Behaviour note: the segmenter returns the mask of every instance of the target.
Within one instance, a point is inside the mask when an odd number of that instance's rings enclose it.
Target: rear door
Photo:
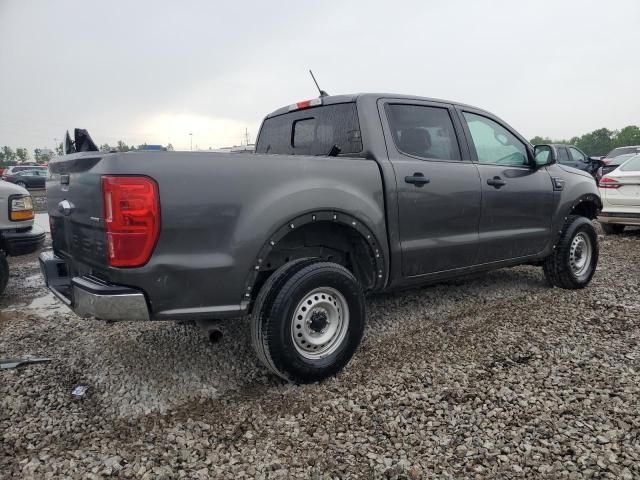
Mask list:
[[[470,160],[465,143],[459,140],[462,130],[452,105],[433,102],[390,100],[379,101],[380,115],[386,117],[387,122],[383,122],[389,158],[395,171],[397,191],[402,274],[405,278],[454,269],[475,264],[477,256],[478,226],[481,205],[479,176],[477,168]]]
[[[482,209],[479,231],[479,263],[488,263],[533,255],[542,251],[551,237],[551,225],[553,206],[553,188],[550,176],[545,168],[533,168],[528,143],[498,119],[486,113],[468,108],[459,110],[470,145],[471,154],[476,161],[480,175],[482,188]]]

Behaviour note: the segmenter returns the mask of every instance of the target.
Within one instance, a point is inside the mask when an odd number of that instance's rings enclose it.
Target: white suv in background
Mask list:
[[[625,227],[629,225],[640,226],[640,155],[635,155],[600,179],[599,186],[603,207],[598,217],[605,233],[610,234],[622,233]]]

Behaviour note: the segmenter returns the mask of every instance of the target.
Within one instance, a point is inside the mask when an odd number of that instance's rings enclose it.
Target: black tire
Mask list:
[[[4,293],[9,279],[9,267],[7,259],[4,253],[0,253],[0,295]]]
[[[317,258],[303,258],[294,260],[282,266],[269,276],[261,288],[253,304],[251,324],[251,332],[252,344],[257,355],[262,364],[269,368],[267,357],[265,356],[263,346],[263,332],[258,317],[264,309],[266,305],[273,302],[273,296],[281,287],[286,276],[303,267],[319,261]]]
[[[559,240],[555,246],[553,253],[545,259],[543,266],[544,273],[547,280],[551,285],[566,289],[580,289],[587,286],[595,273],[599,254],[599,249],[596,231],[591,221],[584,217],[572,215],[567,217]],[[590,252],[590,257],[585,258],[584,268],[578,269],[582,255],[587,255],[586,250],[587,241],[589,242]],[[575,241],[579,242],[576,251],[572,254],[572,245]],[[580,248],[580,242],[583,242],[583,248]]]
[[[625,227],[625,225],[617,224],[601,223],[601,226],[605,234],[611,235],[612,234],[620,234],[624,231]]]
[[[352,273],[340,265],[315,259],[307,259],[283,266],[270,277],[260,291],[253,310],[252,326],[254,347],[262,363],[273,373],[290,382],[297,383],[312,383],[335,375],[347,365],[361,342],[365,326],[365,309],[364,296],[360,285]],[[326,319],[334,318],[338,329],[320,349],[327,348],[326,355],[311,349],[318,347],[307,344],[308,352],[299,343],[300,339],[294,340],[294,334],[299,327],[314,335],[321,335],[332,323]],[[308,316],[319,315],[324,327],[317,326],[319,331],[312,332],[314,318],[310,323],[302,321],[299,309],[306,310],[306,304],[301,302],[310,295],[318,301],[318,307],[309,307]],[[335,300],[327,292],[327,298],[318,291],[337,292]],[[334,309],[335,318],[326,312],[323,307]],[[331,307],[331,302],[335,305],[342,305],[343,309]]]
[[[19,181],[20,182],[16,182],[16,185],[21,187],[23,188],[27,188],[27,186],[25,182]]]

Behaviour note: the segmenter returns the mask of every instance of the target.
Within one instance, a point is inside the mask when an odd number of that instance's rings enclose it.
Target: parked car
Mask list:
[[[572,167],[587,172],[596,178],[599,168],[604,164],[598,157],[590,157],[588,156],[578,148],[572,145],[560,144],[549,144],[554,160],[558,162],[559,164]]]
[[[46,169],[33,169],[29,170],[23,170],[8,176],[5,181],[15,184],[24,188],[45,188],[45,182],[48,173]]]
[[[631,158],[638,154],[623,154],[616,157],[611,158],[606,165],[601,166],[601,172],[600,177],[608,174],[616,169],[621,165]]]
[[[43,244],[46,234],[42,228],[34,224],[35,217],[32,198],[28,191],[19,186],[0,181],[0,295],[5,291],[9,277],[9,267],[6,256],[17,256],[35,252]]]
[[[602,159],[605,164],[607,164],[614,158],[621,155],[634,154],[640,154],[640,145],[636,145],[634,146],[627,146],[619,147],[615,148],[608,153]]]
[[[365,324],[365,294],[442,281],[474,272],[528,263],[542,266],[549,284],[573,290],[587,286],[594,274],[598,258],[598,238],[592,223],[602,205],[595,181],[588,173],[555,163],[549,145],[535,149],[503,120],[481,109],[438,100],[400,95],[364,94],[315,98],[278,109],[264,118],[253,153],[163,152],[100,153],[86,130],[76,129],[73,142],[67,133],[65,156],[52,160],[47,190],[53,249],[40,255],[42,270],[50,291],[81,316],[110,320],[221,319],[251,314],[252,341],[259,358],[274,373],[292,382],[314,382],[335,374],[347,364],[361,341]]]
[[[47,170],[48,166],[22,165],[13,165],[15,166],[10,166],[5,169],[2,173],[2,180],[6,180],[6,178],[19,172],[29,170]]]
[[[635,155],[618,166],[612,171],[606,174],[600,181],[599,185],[603,206],[602,210],[597,218],[606,234],[618,234],[623,232],[625,226],[632,225],[640,226],[640,155]]]

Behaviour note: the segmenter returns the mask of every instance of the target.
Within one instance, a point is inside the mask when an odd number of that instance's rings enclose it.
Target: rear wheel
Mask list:
[[[591,281],[596,269],[599,253],[597,234],[591,221],[585,217],[577,216],[569,216],[565,223],[560,239],[556,245],[553,254],[546,258],[543,267],[546,278],[551,285],[567,289],[578,289],[583,288]]]
[[[272,275],[262,288],[255,304],[252,321],[253,341],[258,356],[269,370],[288,381],[296,383],[308,383],[318,381],[336,374],[349,362],[360,343],[364,332],[365,320],[364,298],[360,285],[352,273],[338,264],[309,259],[284,266]]]
[[[602,228],[605,233],[610,235],[613,234],[620,234],[624,231],[625,227],[625,225],[617,224],[601,223]]]

